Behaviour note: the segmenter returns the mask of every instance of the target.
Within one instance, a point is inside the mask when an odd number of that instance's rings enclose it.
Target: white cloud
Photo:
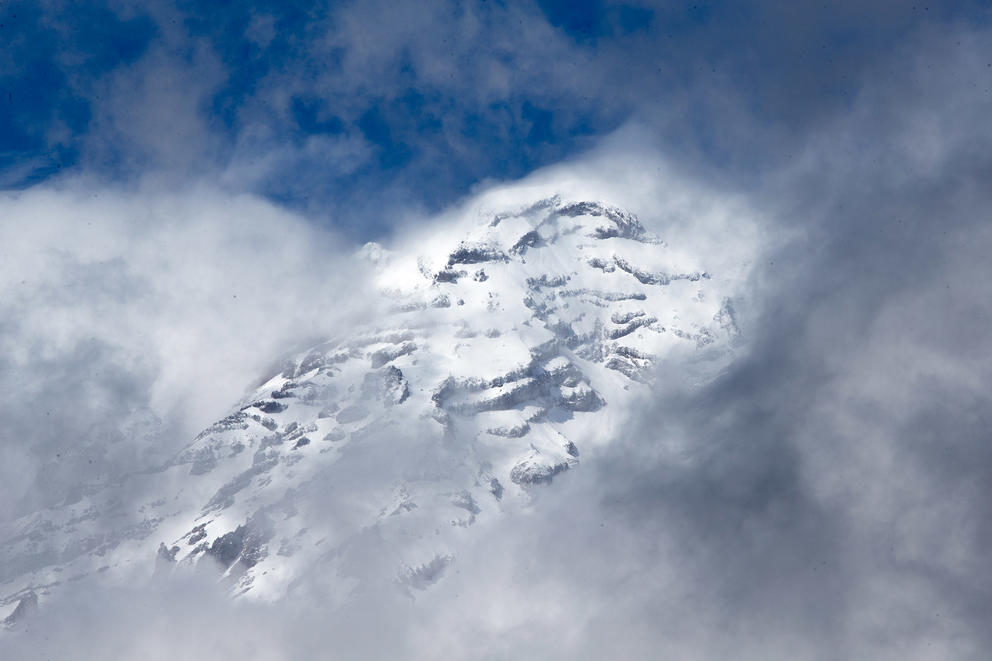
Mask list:
[[[110,588],[95,581],[81,583],[0,645],[78,658],[204,656],[285,659],[311,656],[437,658],[859,658],[980,659],[989,645],[990,585],[983,569],[992,532],[986,511],[990,493],[988,319],[989,191],[977,185],[988,170],[988,132],[977,119],[990,103],[978,88],[934,74],[927,87],[942,93],[923,103],[914,80],[877,77],[849,116],[811,136],[801,158],[748,193],[677,177],[678,168],[658,162],[638,133],[620,134],[586,159],[540,172],[520,185],[541,195],[554,188],[630,206],[674,244],[735,258],[757,245],[763,256],[751,287],[748,345],[738,365],[704,388],[668,379],[614,445],[583,455],[582,465],[541,493],[532,512],[496,523],[460,556],[444,580],[412,602],[392,591],[372,589],[337,607],[318,584],[283,605],[229,603],[207,580]],[[4,489],[14,496],[31,486],[23,477],[50,463],[34,446],[65,447],[40,420],[46,403],[67,404],[64,429],[94,423],[121,402],[136,411],[146,404],[185,433],[224,410],[265,363],[299,337],[333,331],[342,292],[354,282],[332,239],[268,204],[211,190],[114,192],[40,188],[2,201],[1,324],[5,433]],[[943,72],[964,61],[978,77],[981,63],[969,54],[974,35],[949,32],[916,57],[945,52],[933,67]],[[460,209],[498,204],[518,186],[483,188]]]
[[[360,264],[343,255],[336,237],[268,203],[246,195],[231,195],[206,187],[167,192],[150,188],[128,191],[108,189],[80,180],[3,195],[0,230],[0,342],[4,356],[0,375],[6,392],[4,446],[15,460],[4,463],[4,516],[28,486],[66,461],[73,467],[59,480],[84,480],[91,471],[79,469],[97,458],[100,470],[135,470],[176,450],[197,430],[226,410],[279,356],[311,338],[330,335],[354,313],[362,298],[352,294],[361,287]],[[98,426],[118,429],[151,414],[162,420],[151,446],[126,452],[117,465],[106,465]],[[55,482],[42,500],[50,502],[72,485]]]

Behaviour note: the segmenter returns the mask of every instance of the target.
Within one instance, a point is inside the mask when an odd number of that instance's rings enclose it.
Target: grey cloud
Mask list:
[[[60,188],[44,186],[0,200],[3,217],[16,220],[0,227],[3,261],[0,267],[0,327],[3,440],[2,518],[58,504],[89,483],[140,470],[160,462],[186,444],[193,433],[222,414],[279,355],[314,337],[324,337],[358,310],[360,297],[341,299],[340,283],[360,278],[361,265],[342,255],[337,239],[258,199],[202,188],[168,193],[148,188],[139,191],[109,190],[78,181]]]
[[[654,593],[654,613],[670,613],[672,595],[686,590],[686,606],[715,627],[687,656],[755,658],[981,658],[990,644],[984,623],[992,609],[992,591],[982,566],[991,524],[986,510],[992,473],[987,430],[989,351],[986,324],[991,312],[984,288],[989,268],[988,193],[983,185],[990,136],[978,119],[989,107],[986,66],[976,47],[982,34],[967,31],[926,38],[895,55],[909,63],[906,77],[874,78],[854,112],[813,137],[798,163],[750,200],[792,241],[766,259],[754,282],[763,304],[744,324],[753,340],[748,353],[731,371],[701,391],[664,393],[653,405],[654,411],[597,465],[607,521],[627,520],[630,536],[647,549],[636,559],[650,576],[647,560],[666,544],[675,546],[674,564],[686,573],[667,590]],[[661,649],[684,642],[682,630],[670,641],[656,639]]]
[[[181,185],[213,171],[224,150],[223,139],[211,126],[203,111],[227,75],[225,68],[208,48],[202,45],[156,43],[141,60],[133,65],[116,70],[93,85],[92,94],[99,98],[83,147],[88,170],[95,164],[113,164],[113,171],[121,179],[142,178],[136,173],[146,173],[169,178]]]
[[[282,606],[227,602],[207,581],[113,589],[88,581],[1,642],[13,651],[75,652],[75,656],[202,654],[280,659],[304,656],[443,658],[774,658],[983,659],[992,644],[987,629],[992,600],[986,557],[992,531],[988,514],[992,477],[988,386],[992,372],[989,332],[990,172],[988,33],[957,27],[920,36],[870,69],[851,111],[810,131],[790,162],[751,191],[752,176],[712,175],[764,222],[769,251],[757,267],[739,320],[745,339],[738,362],[702,389],[663,364],[658,391],[642,401],[612,446],[583,453],[581,466],[538,493],[531,516],[505,517],[455,560],[443,581],[411,601],[388,585],[374,587],[343,606],[320,584]],[[70,372],[104,360],[101,345],[84,345],[65,362]],[[312,291],[309,271],[289,269],[278,292]],[[110,392],[141,389],[150,377],[140,370],[108,387]],[[350,559],[360,571],[378,566],[360,545]],[[205,283],[208,291],[225,291],[228,280]],[[193,301],[199,311],[215,301],[208,295]],[[23,265],[4,274],[12,288]],[[232,353],[231,362],[255,353]]]

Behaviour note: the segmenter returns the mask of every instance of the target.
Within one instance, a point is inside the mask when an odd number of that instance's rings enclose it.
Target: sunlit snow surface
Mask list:
[[[660,376],[654,367],[673,356],[704,367],[698,372],[714,374],[731,359],[738,332],[734,304],[741,278],[712,270],[705,254],[688,254],[647,231],[633,214],[598,202],[555,197],[499,213],[467,214],[450,222],[442,233],[389,249],[368,243],[360,255],[374,266],[383,309],[374,326],[350,329],[294,358],[163,467],[85,489],[61,507],[23,517],[0,537],[0,600],[6,617],[30,594],[46,598],[62,583],[103,571],[121,578],[185,570],[209,562],[221,567],[233,593],[276,600],[319,575],[342,599],[368,581],[388,581],[413,595],[443,578],[467,537],[494,517],[530,508],[535,490],[551,488],[561,472],[580,469],[584,451],[624,433],[625,402]]]

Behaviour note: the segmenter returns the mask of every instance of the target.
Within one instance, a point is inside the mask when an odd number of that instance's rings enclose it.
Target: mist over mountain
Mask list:
[[[370,242],[361,250],[381,299],[369,326],[358,326],[290,358],[225,417],[196,435],[192,443],[164,462],[130,474],[104,475],[81,483],[56,506],[17,519],[5,535],[3,582],[11,586],[2,601],[10,606],[44,601],[64,582],[119,569],[166,572],[212,560],[240,593],[272,600],[289,596],[300,586],[324,581],[341,590],[394,581],[399,589],[425,590],[443,577],[473,529],[504,513],[533,508],[531,492],[580,464],[580,455],[622,434],[631,398],[651,387],[658,362],[678,355],[702,376],[729,364],[739,332],[734,308],[747,267],[695,256],[665,243],[628,211],[596,201],[549,198],[521,201],[516,190],[485,196],[429,238],[388,249]],[[155,435],[158,421],[147,415],[130,420],[126,435]],[[374,569],[349,570],[355,554],[383,557]]]
[[[985,560],[990,540],[989,293],[992,67],[987,8],[980,2],[928,7],[884,3],[541,3],[506,4],[254,3],[206,8],[190,3],[9,3],[0,8],[7,104],[0,132],[0,658],[120,658],[965,659],[987,659],[992,588]]]

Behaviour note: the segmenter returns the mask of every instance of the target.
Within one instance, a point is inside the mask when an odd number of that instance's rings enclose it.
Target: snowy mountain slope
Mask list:
[[[467,537],[493,517],[530,507],[532,490],[547,488],[560,473],[579,467],[583,451],[623,434],[624,407],[632,392],[649,387],[655,363],[677,353],[718,368],[730,358],[737,329],[732,302],[735,282],[708,271],[705,255],[687,255],[647,232],[634,215],[604,204],[555,198],[481,218],[466,216],[440,234],[391,250],[369,243],[361,253],[374,267],[384,310],[369,327],[356,328],[300,354],[163,467],[93,485],[63,506],[24,517],[0,535],[0,602],[9,611],[76,578],[103,571],[127,578],[217,562],[234,592],[275,600],[315,577],[334,585],[341,597],[369,582],[392,582],[409,591],[424,589],[443,577]]]

